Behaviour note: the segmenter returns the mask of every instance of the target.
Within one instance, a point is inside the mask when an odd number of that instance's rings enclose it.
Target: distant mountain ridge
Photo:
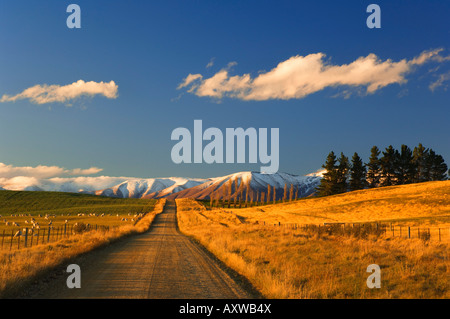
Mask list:
[[[173,178],[138,179],[125,181],[117,185],[101,190],[96,191],[95,194],[103,196],[125,198],[161,198],[180,191],[181,191],[201,184],[208,180],[202,179],[194,179],[171,177]]]
[[[267,192],[268,185],[275,190],[277,199],[281,199],[283,195],[285,184],[289,191],[292,184],[298,197],[305,197],[313,194],[322,177],[321,174],[315,173],[305,176],[301,176],[284,173],[267,174],[255,172],[239,172],[225,176],[200,180],[199,179],[193,180],[180,178],[162,179],[156,179],[149,183],[148,180],[142,180],[126,181],[118,185],[94,192],[98,195],[125,198],[123,197],[142,198],[166,198],[171,199],[182,198],[209,199],[235,198],[241,191],[241,183],[244,183],[242,192],[246,194],[247,189],[246,185],[249,184],[249,195],[254,197],[263,192]],[[233,184],[231,190],[231,195],[228,191],[227,186],[230,180]],[[235,184],[236,179],[238,182],[238,189],[236,189]]]
[[[292,184],[298,198],[313,195],[323,175],[322,171],[302,176],[284,173],[267,174],[263,173],[246,171],[219,177],[202,179],[198,178],[188,178],[176,177],[143,179],[139,178],[115,177],[104,176],[92,177],[56,178],[36,180],[23,179],[22,183],[6,184],[0,184],[0,190],[53,191],[92,194],[102,196],[121,198],[164,198],[173,199],[178,198],[211,199],[234,198],[242,193],[246,195],[248,188],[249,196],[255,198],[262,193],[267,193],[268,186],[275,190],[277,200],[283,197],[285,184],[289,191]],[[230,195],[228,183],[231,179],[233,183]],[[236,179],[239,184],[236,190]],[[21,177],[16,178],[21,181]]]

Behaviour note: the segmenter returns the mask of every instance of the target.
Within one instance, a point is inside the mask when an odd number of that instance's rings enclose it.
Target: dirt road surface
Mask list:
[[[156,217],[150,230],[143,234],[130,237],[97,252],[94,252],[81,263],[81,289],[69,289],[66,285],[66,279],[69,274],[51,283],[35,297],[44,298],[111,298],[190,299],[209,298],[220,299],[224,298],[228,299],[255,298],[229,276],[207,252],[177,230],[175,201],[167,201],[164,211]]]

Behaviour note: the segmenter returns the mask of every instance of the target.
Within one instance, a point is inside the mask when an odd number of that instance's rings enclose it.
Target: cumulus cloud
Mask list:
[[[238,75],[230,75],[229,66],[208,78],[200,74],[190,74],[179,84],[178,89],[187,87],[189,92],[201,97],[211,97],[219,99],[226,97],[248,100],[260,101],[274,99],[288,100],[293,99],[299,99],[329,87],[343,87],[364,88],[367,95],[391,84],[401,84],[407,82],[405,76],[419,66],[429,61],[443,62],[449,60],[449,57],[442,57],[440,53],[442,49],[437,50],[425,51],[418,56],[410,60],[404,59],[396,62],[389,59],[382,61],[374,54],[359,58],[349,64],[333,65],[326,62],[324,53],[316,53],[303,56],[298,55],[280,63],[270,71],[261,73],[254,78],[250,74]]]
[[[3,95],[0,102],[14,102],[23,99],[27,99],[36,104],[55,103],[53,102],[65,103],[82,96],[87,96],[92,97],[96,95],[102,95],[107,98],[112,99],[117,98],[118,90],[118,86],[113,80],[108,83],[104,82],[97,82],[91,81],[87,82],[80,80],[71,84],[63,86],[59,85],[49,85],[45,84],[41,85],[36,85],[26,89],[22,92],[16,95]]]
[[[85,176],[75,177],[64,177],[44,178],[40,178],[24,176],[17,176],[10,178],[4,178],[0,177],[0,188],[19,191],[26,190],[59,191],[66,192],[80,192],[78,191],[92,192],[114,186],[130,179],[125,177],[113,177],[105,176],[89,177]]]
[[[19,167],[20,166],[7,165],[3,163],[0,163],[0,178],[7,179],[18,177],[34,178],[38,179],[65,176],[91,175],[98,173],[102,171],[102,169],[96,167],[92,167],[88,169],[82,169],[78,168],[70,170],[61,167],[55,166],[45,166],[41,165],[33,167],[29,166],[25,166]]]
[[[110,187],[119,183],[125,179],[121,177],[93,176],[85,176],[99,173],[103,170],[97,167],[93,167],[86,169],[67,169],[56,166],[49,166],[39,165],[34,167],[28,166],[16,166],[0,163],[0,188],[10,190],[34,190],[57,191],[77,192],[81,189],[88,191],[92,191],[105,188]]]

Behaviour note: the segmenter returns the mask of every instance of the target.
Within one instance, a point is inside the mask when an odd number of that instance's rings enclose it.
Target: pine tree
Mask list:
[[[325,196],[332,195],[337,193],[337,181],[338,177],[337,168],[337,163],[336,156],[332,150],[327,157],[326,163],[322,167],[327,170],[323,175],[320,184],[317,188],[317,196]]]
[[[447,179],[446,173],[448,168],[442,156],[437,154],[431,149],[430,148],[429,153],[429,154],[426,160],[426,167],[428,168],[431,182],[432,181],[441,181]]]
[[[430,179],[429,172],[427,172],[426,167],[426,162],[425,164],[426,159],[429,154],[429,150],[427,149],[420,143],[417,147],[414,148],[413,153],[413,162],[415,166],[416,170],[414,180],[415,183],[418,183],[427,181]]]
[[[400,185],[414,182],[415,177],[416,173],[416,167],[413,161],[413,156],[412,152],[409,147],[403,144],[401,148],[400,152],[396,152],[395,163],[395,170],[396,184]]]
[[[395,171],[396,157],[398,156],[398,152],[391,145],[383,152],[383,156],[380,160],[381,174],[380,186],[390,186],[396,184],[395,175]]]
[[[358,190],[363,189],[365,188],[367,183],[366,180],[366,168],[358,154],[355,152],[352,158],[352,164],[350,172],[350,180],[349,184],[350,190]]]
[[[338,187],[337,193],[343,193],[348,191],[348,178],[350,167],[349,159],[341,152],[341,153],[337,170],[338,175],[337,180],[337,189]]]
[[[380,186],[380,177],[381,173],[380,166],[380,162],[379,158],[380,152],[377,146],[373,146],[371,150],[371,155],[369,159],[369,163],[367,165],[367,179],[368,187],[370,188],[374,188]]]

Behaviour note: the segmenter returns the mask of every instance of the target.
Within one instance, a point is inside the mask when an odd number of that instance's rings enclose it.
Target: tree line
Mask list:
[[[328,154],[325,164],[321,166],[326,170],[320,184],[317,189],[317,196],[325,196],[337,194],[360,189],[416,183],[431,181],[439,181],[447,179],[447,172],[448,168],[442,156],[436,153],[430,148],[425,148],[421,143],[412,150],[406,145],[401,145],[400,150],[395,149],[391,145],[381,152],[377,146],[372,147],[369,162],[365,164],[356,151],[350,161],[342,152],[338,160],[333,151]]]
[[[280,201],[285,202],[292,201],[298,199],[299,193],[299,187],[292,184],[284,183],[283,194],[281,198],[281,188],[277,188],[268,184],[266,190],[257,190],[255,191],[251,190],[249,182],[244,182],[243,178],[230,178],[222,187],[220,192],[210,196],[210,207],[235,208],[250,207],[270,204],[274,204]]]

